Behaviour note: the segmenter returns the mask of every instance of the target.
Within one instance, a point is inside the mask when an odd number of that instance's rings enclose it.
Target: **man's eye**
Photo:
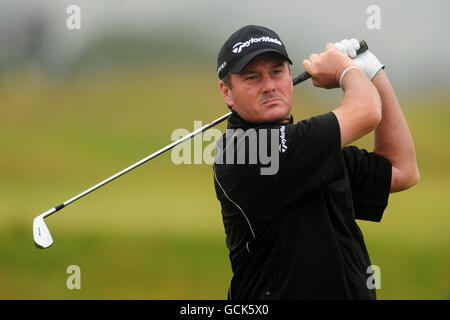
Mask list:
[[[256,79],[256,76],[249,76],[244,79],[246,80],[252,80]]]

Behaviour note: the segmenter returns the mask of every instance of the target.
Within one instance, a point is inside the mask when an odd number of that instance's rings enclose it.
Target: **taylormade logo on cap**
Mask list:
[[[251,44],[261,42],[269,42],[277,44],[281,46],[282,46],[282,44],[280,40],[266,36],[263,36],[259,38],[253,38],[253,37],[248,40],[244,42],[239,42],[234,45],[232,52],[236,54],[241,52],[243,48],[249,47]]]

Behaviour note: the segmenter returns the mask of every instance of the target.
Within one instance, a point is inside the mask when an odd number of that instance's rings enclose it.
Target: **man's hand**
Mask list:
[[[338,50],[335,47],[331,42],[326,45],[326,52],[318,54],[311,54],[309,59],[305,59],[302,63],[303,68],[311,75],[314,86],[329,89],[339,87],[339,80],[342,72],[348,67],[356,64],[347,55],[342,53]]]
[[[384,68],[384,65],[368,50],[356,56],[356,52],[360,47],[359,41],[355,39],[345,39],[340,42],[336,42],[334,45],[339,51],[348,56],[352,58],[355,63],[361,68],[369,79],[372,80],[381,68]]]

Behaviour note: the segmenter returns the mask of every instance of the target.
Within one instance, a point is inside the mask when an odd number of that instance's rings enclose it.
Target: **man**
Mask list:
[[[375,290],[366,285],[371,264],[362,235],[354,219],[380,221],[390,193],[405,190],[417,183],[419,178],[412,138],[393,90],[380,62],[369,51],[356,57],[357,40],[347,40],[334,44],[327,44],[325,52],[311,55],[302,65],[311,76],[314,86],[328,89],[340,87],[344,94],[337,108],[328,113],[295,123],[291,114],[293,85],[289,66],[292,62],[279,36],[271,30],[264,27],[249,25],[234,32],[219,51],[218,68],[220,91],[232,113],[229,119],[227,132],[217,144],[214,178],[217,197],[220,202],[233,274],[228,293],[228,299],[376,299]],[[274,174],[262,174],[261,168],[266,164],[259,160],[242,164],[231,161],[223,161],[230,152],[246,151],[245,159],[250,159],[248,137],[250,131],[256,133],[256,140],[250,140],[261,148],[262,139],[268,144],[277,143],[278,168]],[[375,129],[374,151],[370,152],[348,145]],[[277,139],[271,139],[269,132],[277,131]]]

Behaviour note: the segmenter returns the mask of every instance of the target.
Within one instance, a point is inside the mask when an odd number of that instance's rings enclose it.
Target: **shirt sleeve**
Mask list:
[[[286,152],[280,152],[280,181],[290,187],[292,191],[291,196],[300,197],[311,192],[315,191],[344,176],[344,169],[341,154],[341,144],[340,129],[338,121],[334,113],[329,111],[329,113],[311,118],[290,126],[286,126]],[[281,149],[284,144],[281,141]]]
[[[388,199],[390,192],[392,169],[391,163],[383,157],[373,152],[369,152],[363,149],[360,149],[354,146],[350,146],[342,149],[344,161],[347,168],[350,182],[356,219],[379,222],[388,203]]]
[[[261,165],[216,165],[217,180],[229,198],[233,200],[244,211],[250,215],[261,218],[277,214],[284,208],[305,195],[321,188],[336,180],[342,179],[345,175],[345,171],[341,153],[340,129],[338,121],[333,112],[307,119],[295,124],[288,124],[276,127],[277,133],[277,146],[278,162],[273,174],[261,174]]]

